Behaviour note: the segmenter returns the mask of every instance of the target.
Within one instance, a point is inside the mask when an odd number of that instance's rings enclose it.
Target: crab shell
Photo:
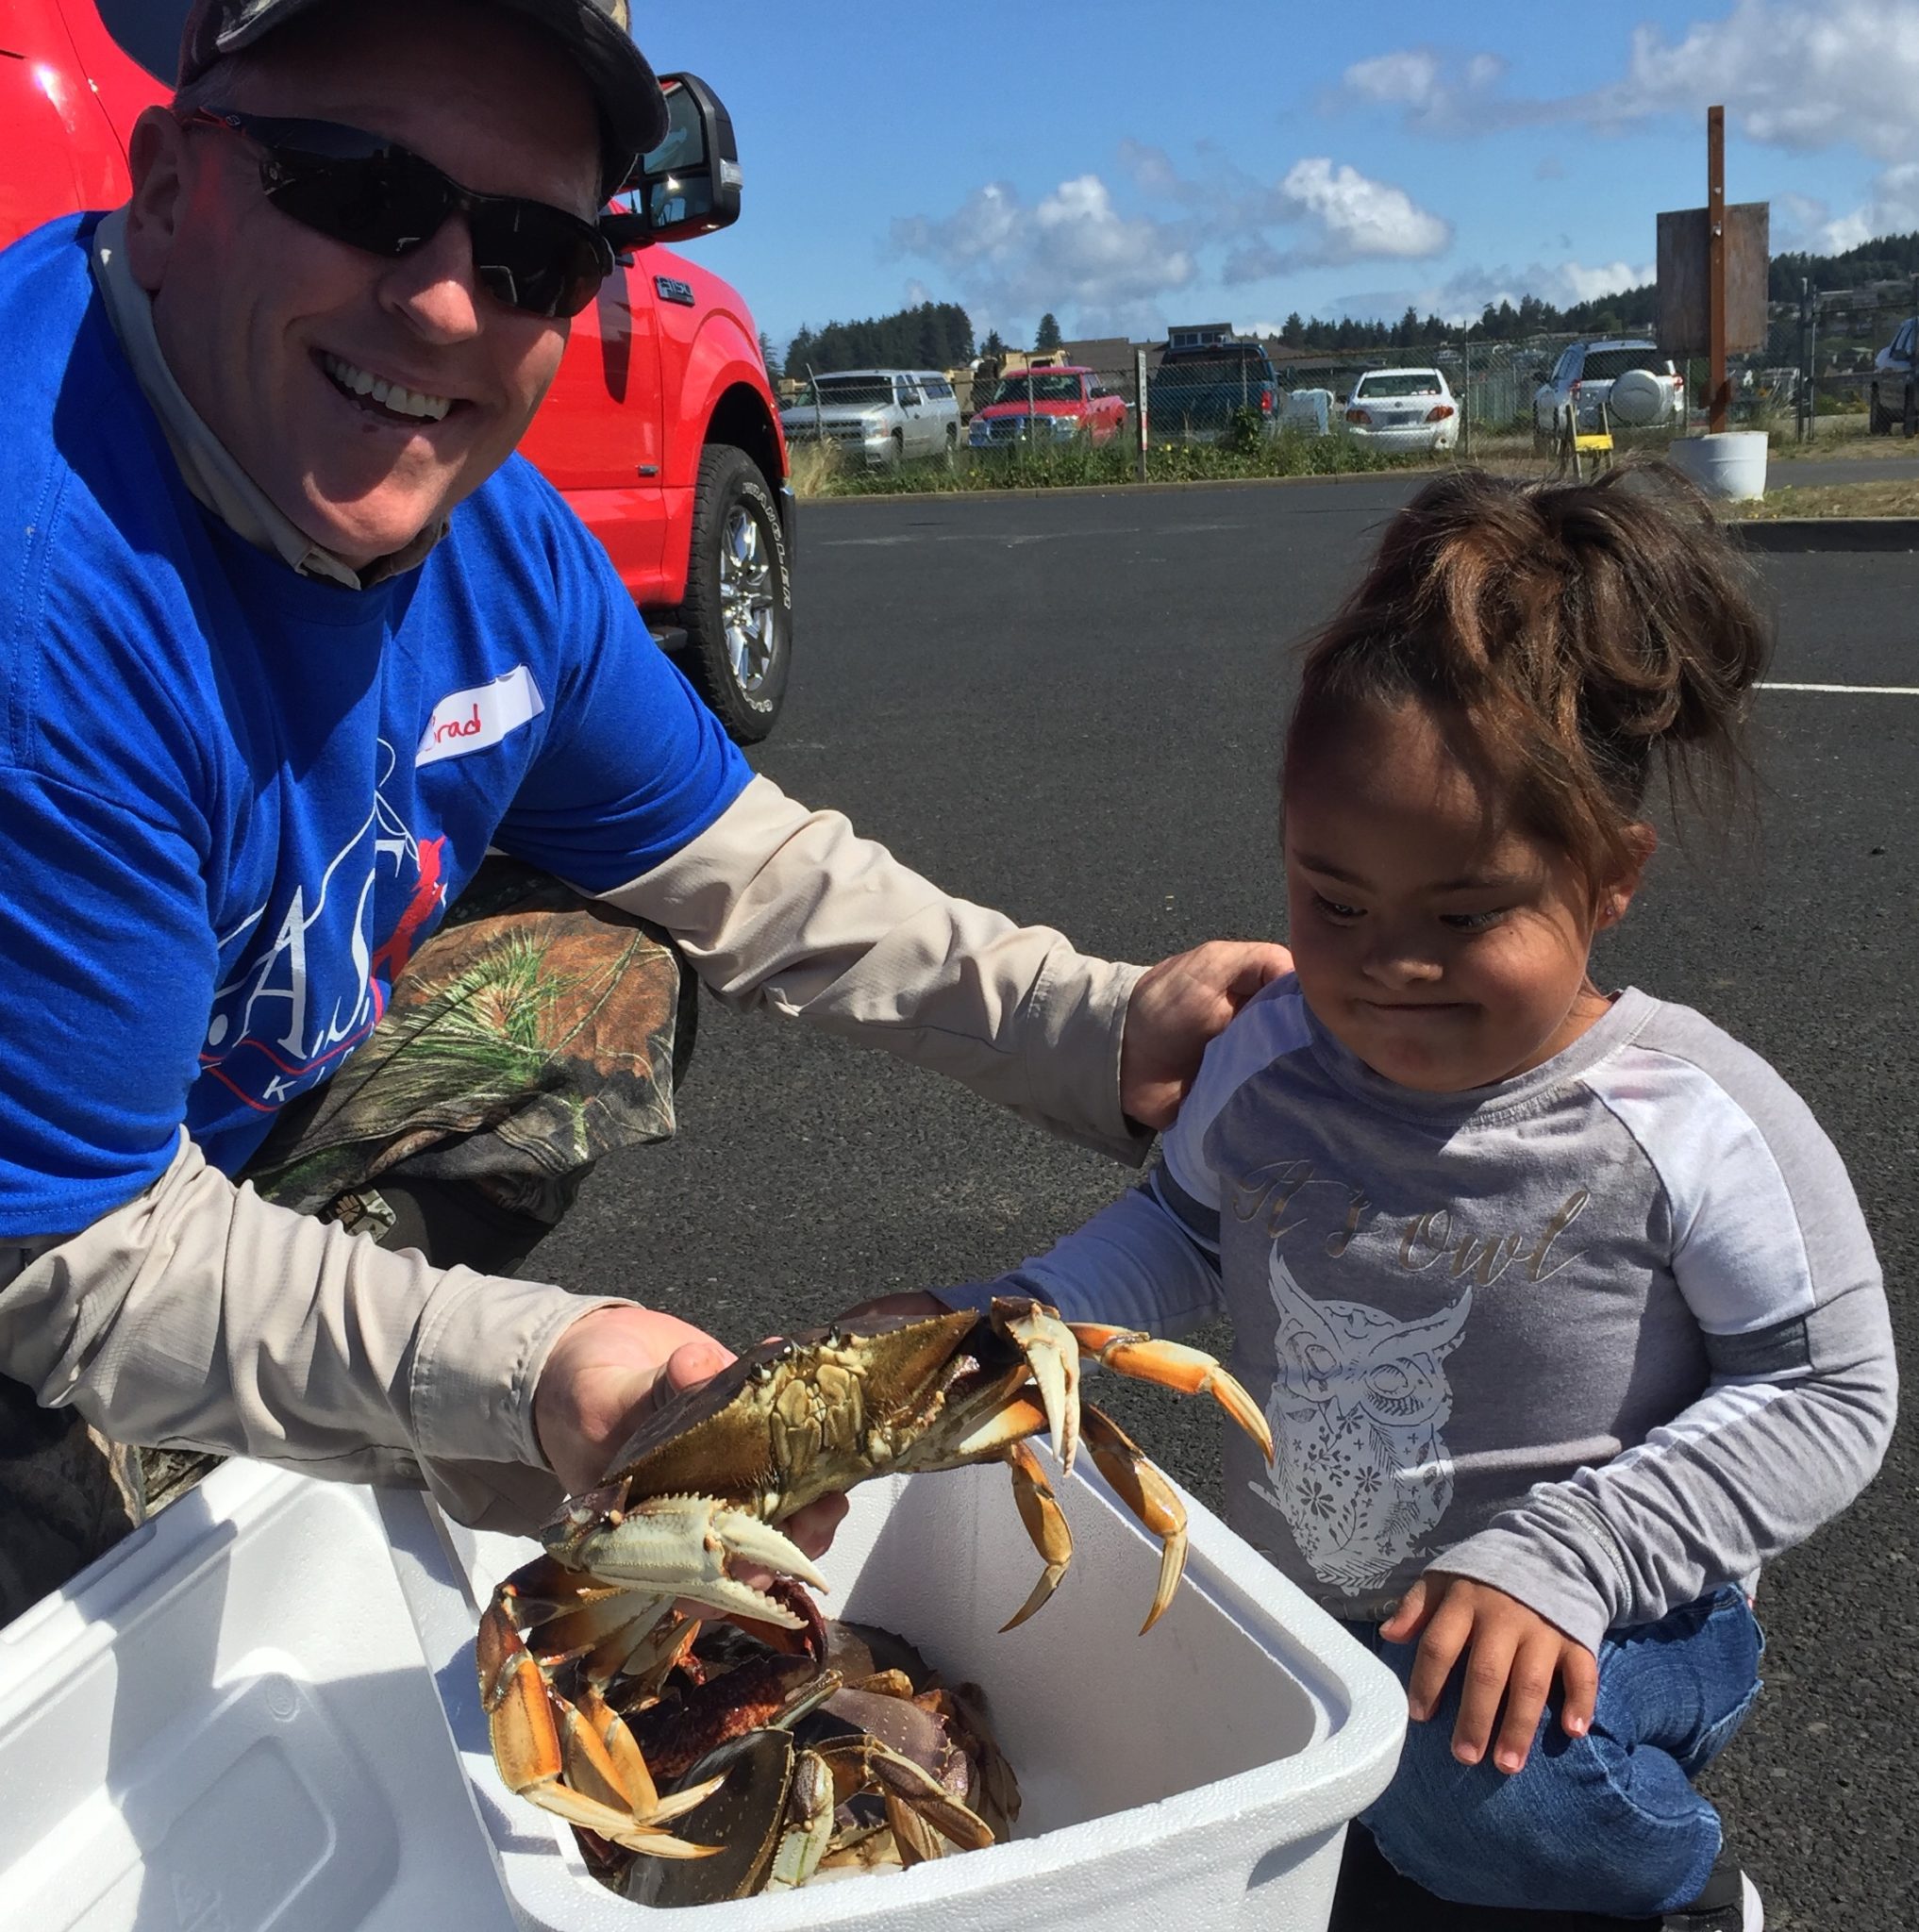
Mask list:
[[[683,1392],[651,1416],[616,1454],[601,1489],[622,1488],[627,1505],[647,1497],[684,1494],[724,1499],[776,1524],[823,1496],[901,1464],[922,1471],[988,1457],[1018,1436],[998,1430],[993,1447],[965,1443],[980,1424],[999,1414],[1032,1372],[1026,1353],[990,1320],[969,1309],[936,1316],[878,1318],[856,1328],[845,1324],[759,1344],[698,1388]],[[1043,1410],[1019,1417],[1020,1434],[1035,1434],[1047,1425]]]

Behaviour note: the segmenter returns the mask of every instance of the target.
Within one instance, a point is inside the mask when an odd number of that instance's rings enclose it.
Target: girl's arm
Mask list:
[[[1897,1375],[1881,1274],[1852,1187],[1836,1152],[1803,1104],[1766,1065],[1710,1028],[1711,1041],[1688,1040],[1688,1055],[1645,1055],[1634,1091],[1607,1100],[1658,1172],[1672,1219],[1674,1279],[1703,1333],[1712,1379],[1692,1405],[1609,1463],[1531,1490],[1522,1502],[1439,1559],[1433,1568],[1489,1583],[1516,1597],[1591,1647],[1607,1628],[1649,1623],[1730,1581],[1749,1582],[1760,1566],[1840,1513],[1874,1475],[1891,1440]]]
[[[1161,1336],[1177,1336],[1224,1312],[1219,1262],[1220,1181],[1209,1153],[1210,1129],[1243,1081],[1305,1041],[1304,1018],[1291,976],[1257,993],[1206,1050],[1198,1076],[1162,1142],[1162,1160],[1144,1182],[1048,1251],[997,1280],[941,1291],[938,1299],[955,1307],[981,1307],[995,1294],[1029,1294],[1051,1304],[1066,1318],[1130,1326]]]
[[[1193,1207],[1160,1167],[1144,1184],[1129,1191],[1047,1251],[995,1280],[940,1290],[937,1298],[951,1307],[984,1307],[994,1295],[1029,1295],[1053,1306],[1068,1320],[1103,1322],[1169,1337],[1187,1332],[1223,1312],[1215,1224],[1210,1240],[1179,1212]]]

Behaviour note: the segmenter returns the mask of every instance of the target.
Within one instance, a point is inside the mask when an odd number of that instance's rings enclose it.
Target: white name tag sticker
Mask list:
[[[528,668],[523,664],[487,685],[451,693],[437,704],[416,751],[416,767],[479,750],[496,743],[542,713],[545,706]]]

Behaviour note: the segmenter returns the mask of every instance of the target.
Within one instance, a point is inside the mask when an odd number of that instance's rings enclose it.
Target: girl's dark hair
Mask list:
[[[1479,472],[1453,473],[1427,485],[1391,523],[1365,578],[1327,627],[1305,644],[1302,685],[1286,734],[1287,766],[1336,735],[1352,708],[1413,701],[1432,711],[1461,755],[1507,795],[1528,828],[1563,848],[1594,885],[1627,870],[1636,852],[1629,829],[1639,818],[1656,758],[1701,804],[1708,791],[1729,796],[1745,769],[1740,732],[1744,697],[1769,657],[1772,626],[1759,601],[1754,574],[1720,527],[1702,495],[1665,464],[1614,470],[1591,484],[1530,485]]]

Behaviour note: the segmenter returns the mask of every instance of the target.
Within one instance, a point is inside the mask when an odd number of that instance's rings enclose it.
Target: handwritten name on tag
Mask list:
[[[487,685],[454,692],[437,704],[416,751],[416,767],[486,748],[542,713],[544,702],[527,667],[521,665]]]

